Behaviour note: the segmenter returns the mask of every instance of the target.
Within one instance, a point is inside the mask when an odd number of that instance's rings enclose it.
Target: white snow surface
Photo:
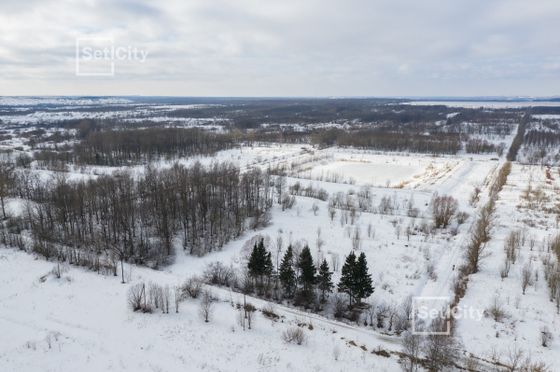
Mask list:
[[[401,350],[398,337],[385,335],[362,325],[341,323],[328,318],[279,305],[274,305],[282,320],[274,322],[257,313],[254,330],[242,331],[237,321],[238,313],[229,302],[242,302],[240,295],[221,288],[210,288],[219,299],[211,323],[204,323],[198,312],[198,299],[182,302],[179,314],[134,314],[127,305],[126,293],[130,285],[144,281],[175,286],[193,274],[201,274],[209,263],[217,261],[238,268],[245,265],[251,242],[257,236],[264,237],[276,263],[278,254],[274,242],[281,235],[285,246],[309,244],[315,260],[339,261],[341,267],[352,246],[351,237],[358,229],[362,238],[358,250],[365,252],[376,290],[370,301],[382,301],[397,306],[408,296],[452,296],[451,283],[461,262],[471,227],[478,209],[468,203],[473,188],[480,187],[485,194],[502,162],[487,156],[448,156],[436,157],[414,154],[388,154],[337,148],[318,150],[310,146],[266,144],[221,151],[216,156],[181,159],[180,163],[231,161],[243,169],[284,165],[295,171],[287,178],[288,186],[296,183],[326,190],[330,195],[357,191],[370,184],[374,207],[384,198],[391,198],[396,208],[394,213],[362,212],[353,226],[342,221],[340,209],[332,221],[327,213],[329,202],[298,196],[294,208],[284,211],[275,205],[272,211],[272,225],[257,231],[250,231],[217,251],[200,258],[190,256],[177,248],[174,263],[160,271],[125,264],[126,284],[120,284],[119,278],[101,275],[71,266],[59,280],[49,273],[55,264],[12,249],[0,249],[0,371],[96,371],[105,370],[128,371],[254,371],[348,371],[400,371],[396,357],[386,358],[371,353],[379,347],[391,351]],[[488,318],[480,320],[458,320],[458,337],[466,350],[486,359],[491,348],[503,353],[513,344],[522,345],[535,359],[544,360],[557,371],[560,348],[557,339],[547,350],[538,345],[539,328],[546,324],[558,335],[558,316],[546,295],[546,286],[543,278],[524,295],[520,295],[519,274],[520,263],[512,269],[511,277],[501,281],[498,268],[503,260],[503,239],[512,228],[526,228],[537,242],[535,252],[523,247],[522,262],[534,257],[534,266],[540,268],[541,249],[550,235],[558,230],[551,216],[518,208],[522,191],[529,182],[547,187],[551,196],[560,186],[558,172],[548,184],[543,168],[515,165],[497,205],[497,225],[489,246],[490,253],[479,273],[472,276],[462,305],[484,310],[497,293],[504,302],[511,317],[503,324],[496,324]],[[428,235],[416,232],[407,237],[405,227],[430,222],[430,201],[435,192],[457,198],[460,210],[470,215],[464,224]],[[312,330],[306,328],[308,342],[301,346],[285,344],[280,336],[284,330],[296,323],[312,323]],[[83,167],[69,171],[70,180],[93,177],[123,169],[104,167]],[[21,200],[9,200],[8,214],[20,215],[26,207]],[[418,217],[410,217],[405,213],[410,202],[419,210]],[[51,171],[33,169],[45,181],[54,175]],[[267,303],[250,297],[250,301],[261,310]],[[162,160],[154,165],[160,167],[170,166],[172,162]],[[142,175],[143,167],[132,167],[133,174]],[[340,276],[340,266],[332,276],[336,283]],[[428,277],[427,265],[433,266],[434,276]],[[334,182],[326,173],[341,175]],[[530,218],[538,222],[535,226],[526,226]],[[334,350],[340,350],[340,357],[335,361]],[[324,243],[317,247],[318,236]],[[318,205],[317,215],[311,208]]]

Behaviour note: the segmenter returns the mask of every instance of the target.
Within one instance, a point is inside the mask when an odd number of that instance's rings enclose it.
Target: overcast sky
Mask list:
[[[560,0],[284,0],[153,0],[0,0],[0,95],[174,95],[197,96],[375,96],[560,95]],[[93,46],[90,50],[100,50],[103,43],[115,50],[130,51],[125,60],[102,59],[92,62],[87,57],[84,44]],[[76,76],[77,37],[85,40],[78,51],[82,70],[97,71],[114,62],[114,76]]]

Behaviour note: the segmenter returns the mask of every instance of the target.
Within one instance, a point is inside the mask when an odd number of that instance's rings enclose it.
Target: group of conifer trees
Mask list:
[[[317,295],[322,303],[326,301],[328,294],[333,292],[335,286],[332,279],[332,273],[325,258],[320,264],[315,262],[307,244],[299,254],[295,253],[292,245],[288,246],[279,266],[275,271],[271,252],[264,247],[264,240],[261,240],[254,245],[247,264],[248,274],[252,281],[253,288],[261,295],[273,287],[279,289],[283,298],[293,299],[296,304],[306,305],[315,300]],[[367,260],[363,252],[357,257],[353,250],[347,257],[342,269],[342,275],[337,286],[338,292],[347,294],[349,298],[349,305],[361,305],[361,300],[370,296],[374,290],[371,275],[368,270]]]

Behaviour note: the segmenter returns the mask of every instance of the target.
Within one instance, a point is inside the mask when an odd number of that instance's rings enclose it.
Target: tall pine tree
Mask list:
[[[332,282],[332,273],[329,269],[328,262],[324,259],[319,269],[319,272],[317,276],[317,281],[319,290],[321,290],[321,301],[325,301],[325,293],[331,293],[334,286]]]
[[[349,295],[349,305],[352,306],[352,302],[355,294],[354,290],[355,286],[355,277],[356,257],[354,251],[351,251],[349,255],[347,256],[344,264],[342,268],[341,277],[338,286],[338,291]]]
[[[249,275],[257,282],[261,285],[263,284],[263,278],[265,277],[270,278],[273,270],[273,265],[271,255],[271,253],[267,251],[264,245],[264,241],[262,239],[259,243],[255,243],[248,262],[248,267]]]
[[[280,270],[279,277],[284,293],[288,297],[292,297],[294,294],[296,286],[296,274],[294,268],[294,259],[292,246],[290,245],[287,250],[284,256],[280,265]]]
[[[362,252],[359,257],[356,263],[355,272],[355,281],[354,294],[356,299],[359,304],[363,298],[367,298],[374,292],[374,288],[372,284],[371,276],[368,271],[367,261],[364,253]]]
[[[314,285],[316,280],[315,273],[316,275],[316,269],[314,265],[312,256],[309,247],[305,246],[302,250],[300,254],[298,265],[299,271],[300,269],[299,283],[301,283],[303,292],[306,294],[311,294]]]

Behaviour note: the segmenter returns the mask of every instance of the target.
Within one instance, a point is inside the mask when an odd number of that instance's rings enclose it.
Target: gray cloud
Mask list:
[[[423,0],[346,0],[268,1],[246,0],[163,0],[158,2],[125,0],[50,0],[17,2],[0,0],[0,94],[146,94],[169,95],[376,95],[559,95],[560,66],[560,2],[548,0],[537,0],[530,3],[524,0]],[[77,37],[101,37],[112,36],[116,46],[136,48],[149,52],[146,62],[116,61],[116,76],[108,78],[75,77],[75,43]]]

